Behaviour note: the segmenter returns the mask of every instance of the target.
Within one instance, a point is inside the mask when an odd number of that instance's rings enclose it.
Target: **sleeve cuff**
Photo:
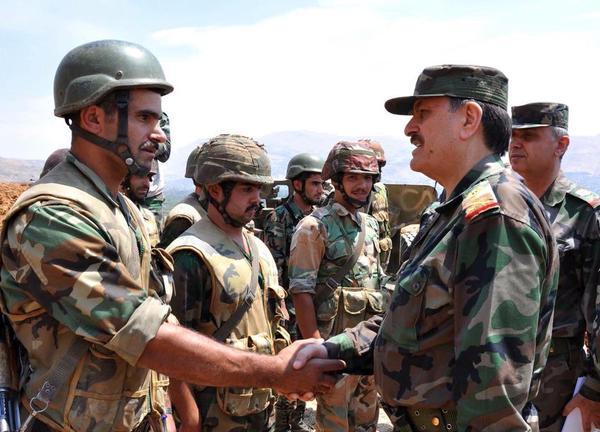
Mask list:
[[[596,402],[600,402],[600,380],[594,377],[586,376],[583,384],[581,388],[579,393],[586,398]]]
[[[295,284],[290,283],[289,290],[287,291],[291,294],[297,294],[306,293],[310,294],[315,295],[315,287],[311,286]]]
[[[166,321],[170,314],[170,307],[164,304],[159,300],[149,296],[133,313],[126,324],[121,328],[105,346],[108,349],[112,350],[132,366],[136,365],[148,342],[153,339],[156,335],[160,326]]]
[[[343,333],[341,333],[327,340],[324,344],[327,350],[329,358],[342,359],[348,364],[356,355],[356,351],[351,339]]]

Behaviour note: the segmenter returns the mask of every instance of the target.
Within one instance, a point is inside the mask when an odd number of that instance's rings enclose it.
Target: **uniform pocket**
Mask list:
[[[420,266],[412,272],[409,268],[401,274],[392,297],[389,310],[386,314],[382,326],[382,336],[392,343],[407,351],[412,352],[418,351],[419,346],[418,339],[418,323],[423,311],[425,296],[425,289],[429,276],[430,270],[426,267]]]
[[[339,318],[339,323],[336,333],[341,333],[344,329],[353,327],[365,319],[365,317],[368,301],[366,291],[364,288],[342,287],[342,293],[343,313]]]
[[[342,288],[338,288],[332,295],[317,305],[315,305],[315,310],[317,322],[317,326],[320,333],[321,337],[327,339],[332,333],[335,318],[338,312],[339,297]],[[321,289],[328,289],[325,287],[321,287]]]

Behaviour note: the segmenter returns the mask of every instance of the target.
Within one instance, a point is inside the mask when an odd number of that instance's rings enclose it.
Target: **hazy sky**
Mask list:
[[[68,146],[69,132],[61,119],[53,117],[52,84],[56,67],[64,55],[75,46],[95,39],[124,39],[144,45],[158,57],[175,92],[163,99],[163,109],[171,115],[174,144],[184,146],[199,138],[228,131],[255,136],[285,130],[306,130],[344,135],[401,135],[407,118],[390,115],[382,108],[385,99],[412,93],[417,76],[425,66],[444,63],[483,64],[500,68],[509,78],[511,105],[537,101],[559,101],[569,104],[571,135],[600,135],[600,108],[600,1],[540,1],[385,1],[301,0],[171,1],[167,9],[164,1],[19,1],[0,0],[2,15],[0,30],[1,87],[0,122],[5,137],[0,143],[0,156],[43,160],[53,149]]]

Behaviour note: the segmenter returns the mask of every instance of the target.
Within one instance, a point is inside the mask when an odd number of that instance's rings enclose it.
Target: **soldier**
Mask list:
[[[40,174],[40,178],[47,174],[51,170],[57,165],[61,162],[65,160],[69,150],[68,148],[62,148],[56,150],[50,154],[46,160],[43,168]]]
[[[539,197],[545,208],[558,244],[560,264],[557,298],[553,324],[552,340],[548,362],[542,374],[540,392],[534,402],[538,410],[542,431],[560,431],[564,422],[563,410],[572,397],[577,378],[584,373],[583,367],[585,358],[583,346],[586,327],[594,335],[593,322],[595,305],[598,300],[600,257],[600,197],[578,186],[567,178],[561,171],[561,160],[569,146],[568,123],[568,106],[558,103],[533,103],[512,108],[512,137],[509,149],[510,162],[513,169],[523,177],[525,183],[534,194]],[[600,369],[592,368],[586,375],[580,395],[571,406],[580,406],[588,431],[590,420],[600,427]]]
[[[379,225],[379,232],[380,260],[384,272],[387,268],[391,254],[392,246],[390,220],[388,208],[388,194],[384,183],[380,181],[375,183],[368,204],[364,210],[368,214],[372,215],[377,221]],[[383,168],[386,164],[385,154],[382,146],[378,141],[367,139],[362,139],[358,141],[365,144],[368,147],[376,154],[380,175]]]
[[[379,238],[377,221],[372,217],[357,210],[366,205],[374,183],[380,178],[375,153],[359,143],[341,142],[332,147],[321,173],[324,180],[331,179],[335,189],[334,202],[316,210],[299,223],[292,239],[289,263],[289,291],[293,296],[299,329],[304,338],[333,336],[375,314],[383,312],[383,296],[379,288],[383,275],[379,261]],[[372,376],[347,375],[339,381],[332,393],[316,397],[318,402],[316,423],[318,431],[375,431],[378,415],[377,395]]]
[[[535,407],[531,403],[539,388],[539,380],[550,346],[551,325],[558,275],[557,249],[542,206],[537,199],[504,165],[500,157],[507,149],[511,131],[507,105],[508,79],[497,69],[480,66],[445,65],[426,68],[419,77],[413,96],[391,99],[384,105],[390,113],[413,116],[404,129],[414,147],[410,167],[439,182],[445,188],[445,199],[435,205],[411,246],[408,258],[399,269],[395,292],[384,318],[376,317],[331,339],[323,345],[306,347],[303,355],[345,359],[351,372],[364,373],[373,367],[378,388],[396,431],[472,430],[527,431],[537,428]],[[303,365],[300,357],[294,366]]]
[[[161,97],[174,89],[165,79],[160,63],[149,51],[138,45],[122,41],[107,40],[88,43],[75,48],[64,57],[57,70],[54,83],[55,115],[65,118],[72,132],[71,150],[66,159],[24,193],[10,210],[0,236],[1,265],[0,305],[28,354],[28,377],[22,389],[23,407],[32,414],[25,423],[36,431],[58,430],[81,431],[131,431],[162,430],[168,413],[165,401],[167,380],[160,380],[157,372],[199,385],[273,387],[287,393],[326,390],[333,380],[322,371],[339,368],[341,364],[315,364],[297,375],[290,363],[302,343],[297,343],[275,356],[262,356],[233,349],[181,327],[174,322],[169,307],[158,297],[159,281],[151,277],[149,239],[140,213],[130,200],[117,191],[127,173],[144,174],[150,169],[158,144],[166,139],[158,124],[161,113]]]
[[[272,182],[270,163],[263,146],[252,139],[243,136],[222,134],[205,143],[198,154],[194,180],[203,186],[209,202],[207,215],[170,244],[168,250],[175,259],[175,277],[177,292],[174,309],[182,324],[240,349],[251,350],[264,354],[274,354],[275,336],[278,322],[283,315],[279,311],[286,293],[277,280],[277,268],[269,250],[259,239],[249,233],[244,227],[252,219],[259,208],[261,186]],[[271,390],[263,388],[222,388],[206,387],[193,389],[199,412],[203,431],[268,430],[273,398]]]
[[[155,247],[158,243],[160,234],[158,225],[155,214],[149,209],[143,206],[145,200],[149,189],[154,177],[157,173],[158,169],[158,163],[154,159],[151,168],[147,175],[132,174],[128,174],[122,184],[122,188],[124,192],[132,202],[136,205],[142,216],[149,236],[151,247]]]
[[[193,179],[195,190],[172,208],[166,217],[163,231],[161,235],[161,240],[158,246],[165,248],[175,239],[196,222],[206,216],[207,203],[202,189],[202,185],[198,184],[194,178],[194,174],[196,167],[196,160],[200,147],[196,146],[192,151],[188,157],[186,165],[185,178]]]
[[[280,285],[287,291],[289,289],[288,262],[292,235],[296,226],[303,217],[311,213],[320,202],[323,194],[323,181],[321,177],[321,173],[324,161],[319,157],[306,153],[301,153],[291,158],[287,165],[286,177],[291,183],[293,191],[286,202],[275,209],[266,220],[264,228],[265,242],[269,248],[277,265]],[[301,432],[311,430],[303,421],[305,409],[305,403],[299,400],[296,405],[283,396],[280,396],[276,404],[275,432],[286,431]],[[293,340],[297,340],[295,313],[290,295],[286,299],[286,306],[290,317],[286,327]]]
[[[163,226],[164,219],[163,206],[165,200],[164,191],[164,178],[159,165],[157,164],[156,169],[156,173],[153,178],[146,197],[143,202],[143,206],[150,210],[155,216],[156,221],[160,230]],[[159,122],[159,126],[165,135],[166,139],[164,143],[159,143],[156,153],[155,160],[164,163],[169,159],[171,151],[171,133],[170,121],[167,113],[163,112]]]

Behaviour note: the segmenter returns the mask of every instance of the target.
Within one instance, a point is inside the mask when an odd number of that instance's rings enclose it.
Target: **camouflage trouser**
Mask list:
[[[561,415],[566,404],[571,400],[577,379],[582,374],[583,364],[583,351],[580,344],[575,342],[573,348],[553,349],[548,358],[547,363],[542,373],[540,389],[538,395],[533,401],[537,408],[539,414],[540,430],[546,432],[561,431],[565,418]]]
[[[331,392],[317,397],[316,431],[375,431],[378,418],[378,402],[377,393],[373,376],[344,375],[336,384]]]
[[[161,194],[151,197],[146,198],[143,203],[143,206],[149,209],[155,216],[159,231],[162,231],[164,219],[163,204],[165,200],[165,196],[161,192]]]
[[[245,431],[250,432],[268,432],[272,431],[273,427],[270,417],[273,409],[273,403],[266,409],[258,413],[242,417],[232,416],[223,411],[218,405],[216,393],[214,388],[208,388],[202,391],[195,391],[195,398],[200,411],[202,422],[201,432],[241,432]]]

